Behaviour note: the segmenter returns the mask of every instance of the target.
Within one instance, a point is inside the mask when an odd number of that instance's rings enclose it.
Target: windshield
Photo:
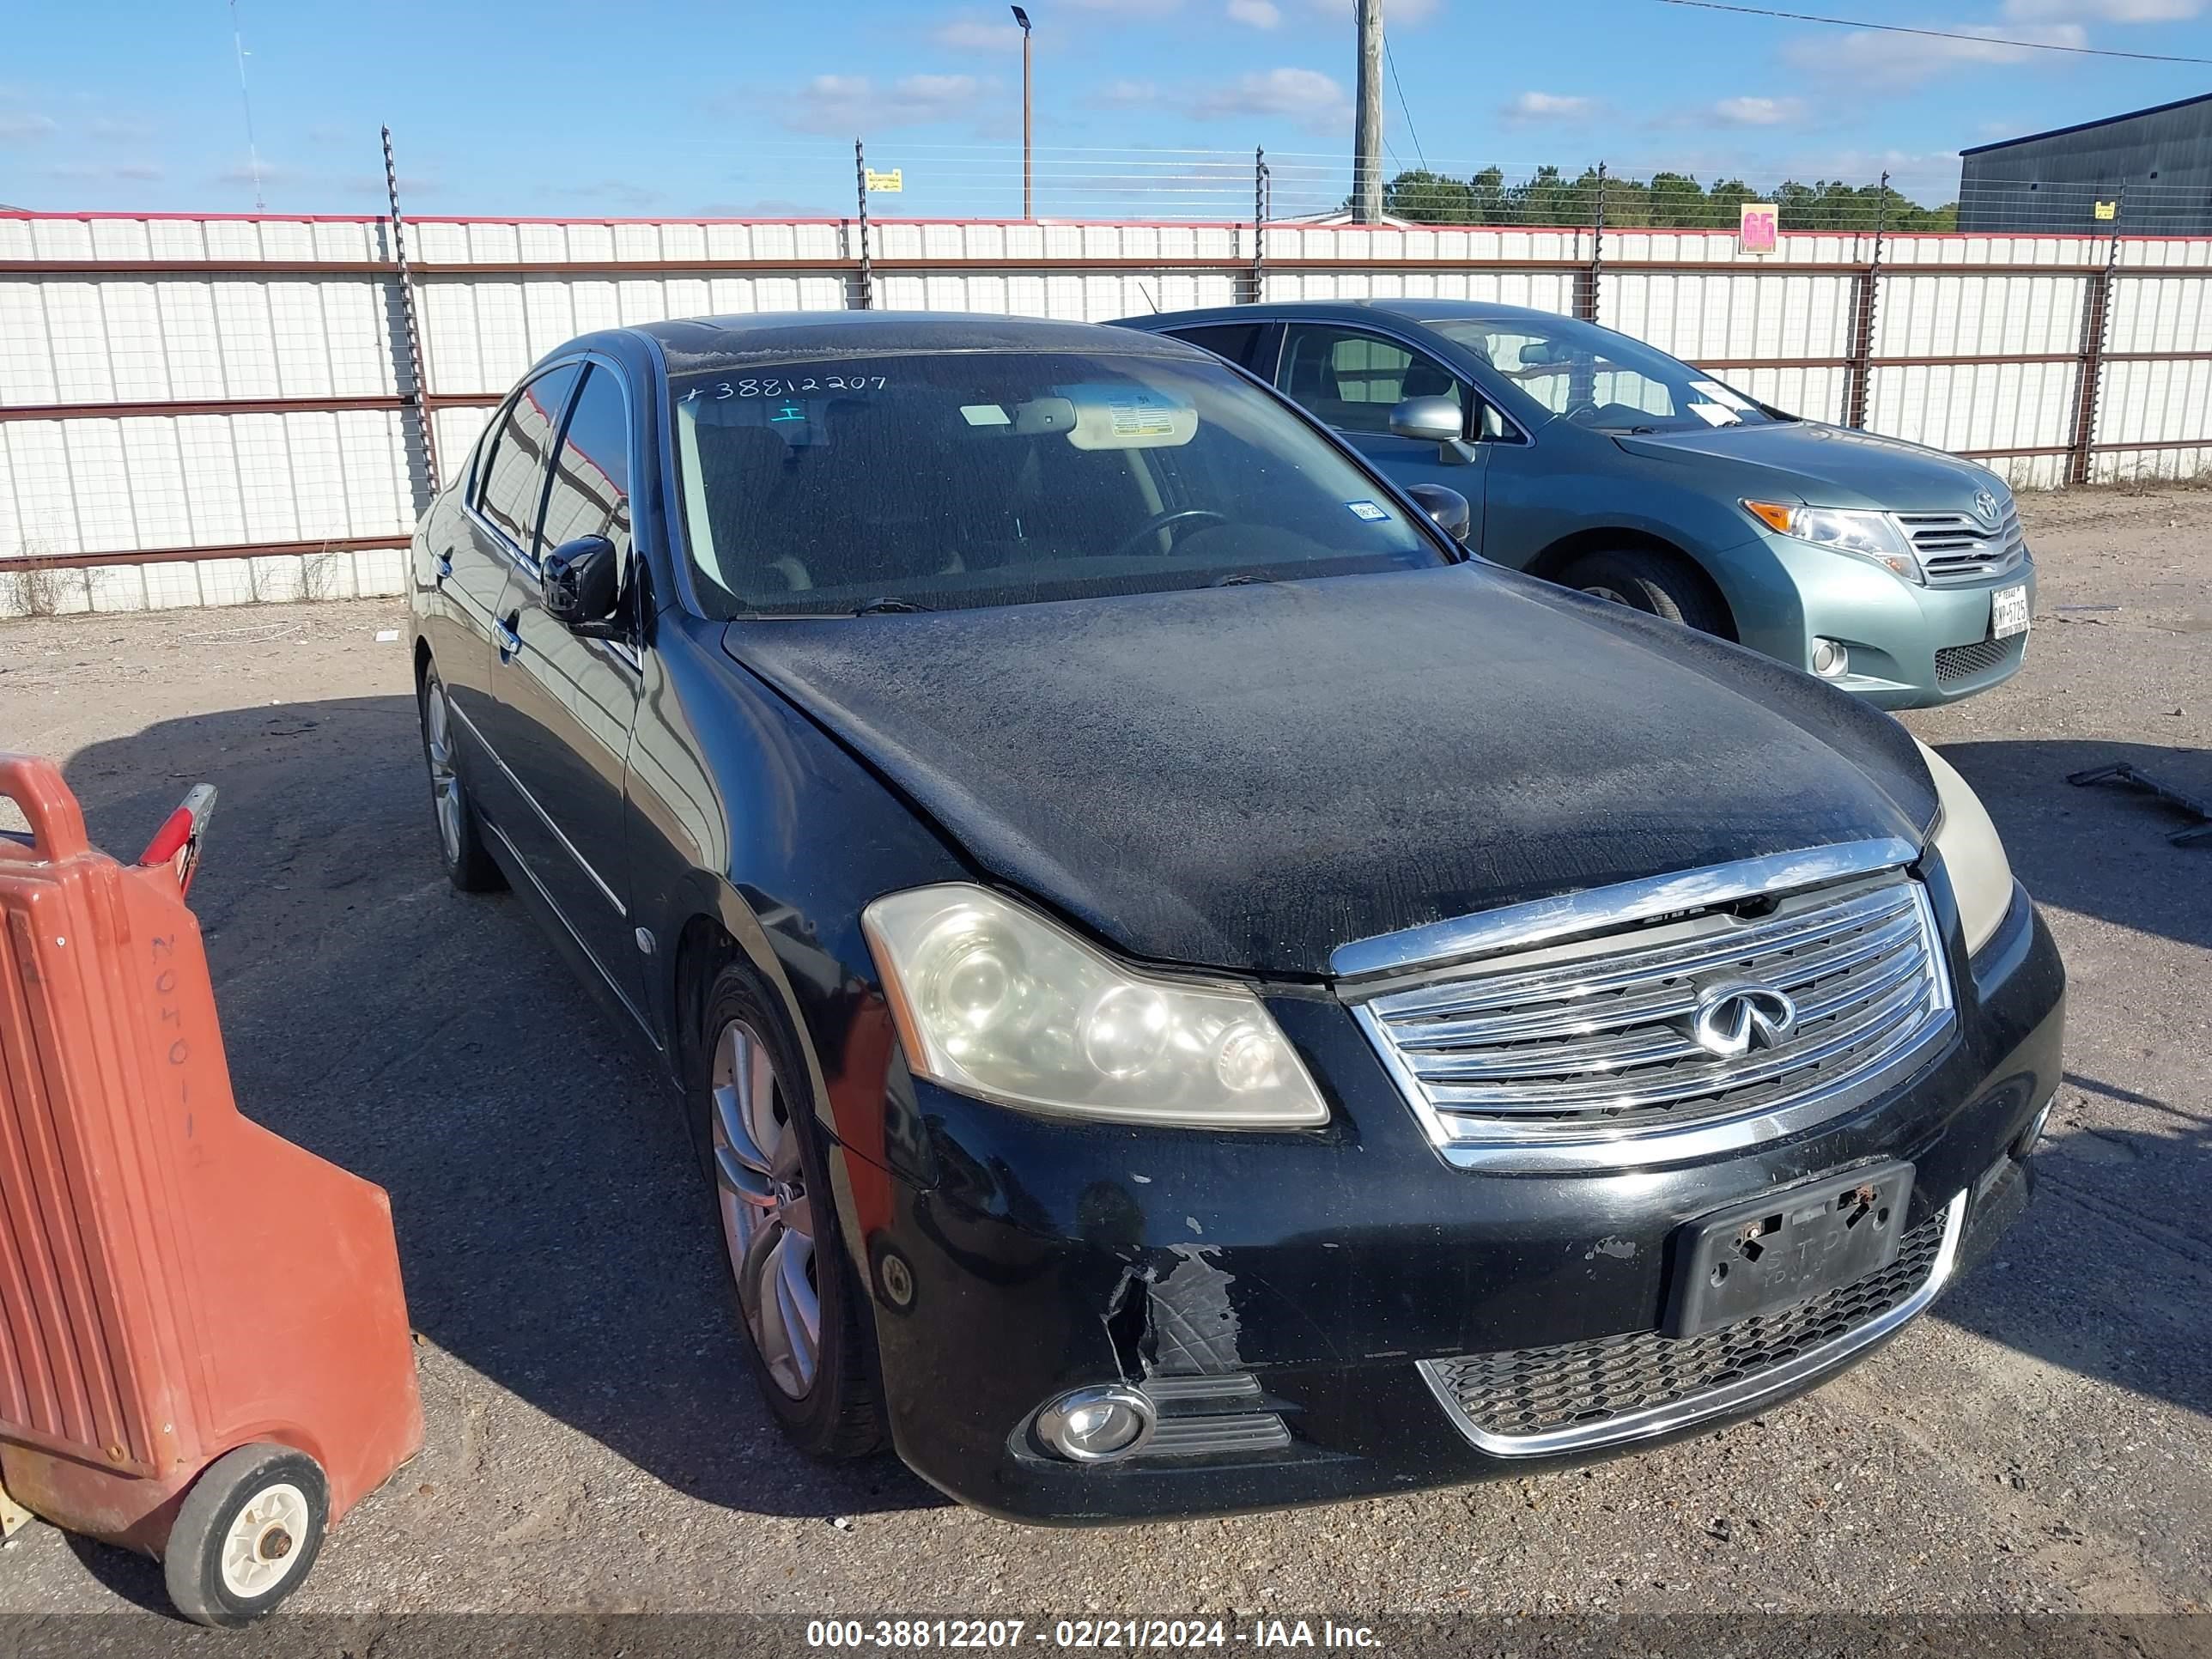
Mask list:
[[[1568,318],[1516,318],[1498,320],[1447,319],[1427,322],[1426,326],[1478,354],[1529,406],[1518,412],[1534,421],[1558,416],[1606,431],[1663,431],[1771,423],[1774,419],[1747,397],[1671,357],[1618,333]]]
[[[1298,418],[1223,365],[1134,355],[944,352],[818,360],[678,376],[672,380],[686,535],[704,603],[718,615],[849,613],[866,609],[950,609],[1443,564],[1449,556],[1373,482]]]

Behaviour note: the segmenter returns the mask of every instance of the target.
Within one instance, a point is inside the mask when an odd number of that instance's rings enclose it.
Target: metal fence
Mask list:
[[[1901,234],[1869,229],[1787,232],[1771,256],[1741,253],[1731,231],[1643,226],[1352,226],[1339,223],[937,221],[647,221],[434,220],[408,224],[404,281],[388,218],[53,215],[0,216],[0,612],[155,607],[399,592],[407,533],[434,484],[438,459],[463,455],[497,400],[534,358],[579,332],[677,315],[860,307],[982,311],[1085,319],[1244,301],[1428,295],[1492,300],[1583,315],[1647,340],[1798,413],[1928,443],[1984,461],[2026,487],[2197,474],[2212,459],[2212,239]]]

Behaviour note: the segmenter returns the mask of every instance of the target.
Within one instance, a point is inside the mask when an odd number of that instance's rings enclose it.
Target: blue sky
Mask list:
[[[871,166],[903,170],[907,192],[874,201],[877,213],[1018,215],[1019,38],[1005,6],[949,0],[813,0],[801,5],[679,0],[383,1],[239,0],[263,196],[270,211],[375,211],[382,197],[378,126],[393,126],[411,212],[579,216],[849,212],[854,136],[867,137]],[[1635,0],[1387,0],[1395,87],[1387,135],[1395,161],[1456,171],[1609,161],[1615,171],[1869,179],[1887,166],[1923,202],[1949,199],[1960,147],[2212,90],[2212,69],[2063,55],[1784,22]],[[1040,212],[1107,216],[1232,216],[1249,198],[1249,153],[1263,144],[1277,161],[1279,208],[1312,207],[1340,192],[1352,76],[1351,0],[1035,0]],[[101,0],[12,8],[0,62],[0,203],[36,208],[240,211],[255,204],[229,6],[219,0]],[[2206,0],[1831,0],[1817,9],[1856,19],[2135,51],[2212,56]]]

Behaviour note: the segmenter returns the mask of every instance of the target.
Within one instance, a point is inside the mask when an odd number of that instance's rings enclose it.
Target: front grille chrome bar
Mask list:
[[[1903,866],[1913,851],[1904,842],[1875,842],[1826,862],[1826,878],[1784,890],[1755,884],[1813,861],[1702,872],[1622,889],[1604,889],[1452,923],[1454,945],[1480,937],[1482,954],[1337,988],[1441,1156],[1459,1166],[1558,1171],[1632,1167],[1743,1148],[1803,1130],[1874,1097],[1914,1070],[1954,1027],[1949,975],[1929,893]],[[1787,999],[1791,1018],[1758,1044],[1730,1054],[1697,1026],[1701,1008],[1746,987]],[[1700,894],[1697,908],[1650,908],[1652,891]],[[1531,925],[1526,934],[1498,924],[1517,916]],[[1871,866],[1872,847],[1895,861]]]

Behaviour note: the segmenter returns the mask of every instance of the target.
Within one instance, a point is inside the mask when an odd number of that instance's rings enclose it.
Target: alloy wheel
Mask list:
[[[428,688],[425,702],[425,733],[427,754],[434,805],[442,844],[449,863],[458,864],[461,859],[464,817],[463,787],[454,761],[451,733],[451,719],[442,684],[434,680]]]
[[[714,1175],[725,1244],[747,1327],[763,1363],[778,1388],[794,1400],[807,1395],[819,1365],[823,1316],[815,1256],[815,1232],[796,1126],[791,1122],[788,1095],[760,1033],[742,1019],[725,1023],[714,1039],[711,1079],[712,1130]]]

